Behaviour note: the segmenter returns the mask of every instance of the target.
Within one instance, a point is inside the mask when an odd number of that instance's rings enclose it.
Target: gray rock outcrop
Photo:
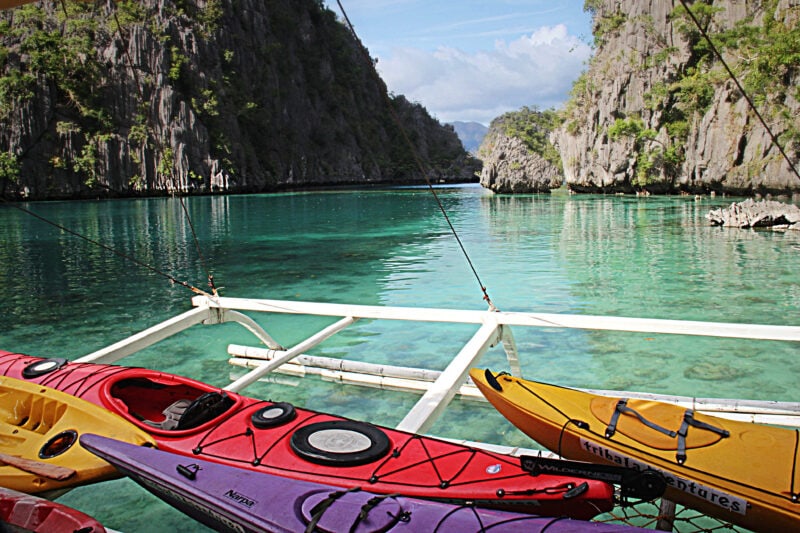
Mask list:
[[[597,0],[587,4],[593,11],[593,28],[597,50],[588,70],[576,83],[566,110],[566,121],[554,135],[569,189],[580,192],[611,192],[698,193],[719,192],[739,195],[790,194],[800,191],[800,179],[780,153],[743,96],[686,17],[680,3],[655,0]],[[752,80],[747,84],[774,134],[778,136],[795,168],[800,160],[800,102],[796,96],[800,82],[800,65],[775,47],[796,39],[800,8],[794,0],[715,0],[691,5],[705,8],[703,19],[712,38],[747,24],[754,32],[728,35],[728,42],[717,41],[726,59],[746,82],[748,74],[771,75],[769,83]]]
[[[559,120],[556,112],[552,110],[541,111],[525,107],[517,111],[507,113],[493,120],[476,153],[483,164],[480,180],[482,186],[498,193],[542,193],[560,187],[562,183],[562,174],[558,154],[549,139],[554,126]]]
[[[800,209],[795,205],[769,200],[764,200],[757,202],[751,198],[739,203],[732,203],[728,208],[711,210],[706,216],[711,225],[742,228],[777,227],[783,229],[800,229]]]
[[[497,193],[535,193],[548,192],[552,189],[560,187],[562,182],[560,169],[539,155],[531,152],[520,138],[506,136],[501,133],[494,133],[490,143],[491,147],[488,151],[485,143],[483,149],[488,152],[484,157],[480,180],[480,185]]]

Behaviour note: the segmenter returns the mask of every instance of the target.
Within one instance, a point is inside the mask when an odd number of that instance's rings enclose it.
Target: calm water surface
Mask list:
[[[476,186],[436,189],[495,305],[502,310],[792,325],[800,324],[800,231],[780,232],[711,228],[704,217],[710,209],[728,205],[737,198],[578,196],[563,195],[496,196]],[[485,309],[481,290],[428,189],[407,188],[265,195],[189,198],[185,202],[200,242],[201,260],[178,201],[171,199],[22,204],[27,209],[203,289],[208,268],[224,295],[379,305]],[[42,356],[79,357],[190,308],[191,292],[152,272],[5,205],[0,205],[0,279],[6,292],[0,314],[0,348]],[[525,377],[566,385],[716,397],[800,401],[796,384],[800,363],[797,343],[766,342],[548,329],[514,330]],[[473,327],[360,322],[310,353],[430,368],[443,368],[475,331]],[[252,387],[247,393],[387,425],[396,425],[417,398],[411,395],[356,389],[309,378],[305,382],[284,378]],[[130,482],[121,480],[75,490],[58,500],[93,514],[108,527],[126,531],[199,531],[201,527]],[[223,387],[239,372],[225,362],[228,343],[252,343],[252,338],[237,325],[194,328],[124,361],[191,376]],[[532,447],[533,443],[485,405],[457,402],[432,430],[439,435]],[[290,346],[333,321],[302,317],[254,316],[283,345]],[[503,351],[495,348],[481,363],[497,369],[505,369]]]

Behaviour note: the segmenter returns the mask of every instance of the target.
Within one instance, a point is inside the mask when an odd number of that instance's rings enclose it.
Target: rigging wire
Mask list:
[[[179,280],[174,276],[100,242],[65,227],[21,206],[14,204],[0,196],[1,201],[46,223],[62,231],[100,247],[120,257],[130,261],[148,270],[164,277],[173,283],[187,288],[198,294],[209,296],[218,296],[213,276],[209,270],[194,227],[183,197],[175,194],[177,190],[174,173],[170,172],[170,179],[173,191],[172,196],[178,199],[191,232],[194,244],[202,267],[206,272],[208,284],[212,291],[212,295],[184,281]],[[124,56],[135,80],[135,85],[141,102],[145,102],[142,84],[129,52],[129,41],[123,33],[121,24],[117,15],[117,0],[111,0],[114,7],[112,13],[117,29],[117,33],[123,45]],[[152,133],[152,138],[159,153],[164,154],[164,146],[152,127],[148,123],[148,128]],[[64,0],[60,0],[60,5],[66,18],[68,12]]]
[[[214,296],[217,296],[218,292],[214,282],[214,278],[209,269],[203,253],[190,215],[183,197],[176,194],[177,188],[174,172],[170,172],[170,180],[172,187],[172,197],[177,198],[183,211],[185,220],[187,221],[200,262],[203,269],[206,273],[208,285],[211,289]],[[110,1],[114,6],[113,15],[119,37],[123,44],[124,55],[135,80],[136,88],[141,102],[145,103],[144,93],[139,75],[137,70],[134,66],[129,50],[129,41],[123,33],[121,24],[117,15],[118,7],[117,0]],[[147,112],[148,128],[153,133],[152,137],[158,151],[163,158],[165,153],[164,146],[159,137],[155,134],[155,130],[149,123],[150,114]]]
[[[478,283],[483,294],[483,298],[487,303],[492,311],[497,310],[490,298],[486,288],[481,279],[465,247],[444,206],[434,188],[429,178],[424,165],[414,145],[411,141],[386,91],[381,91],[386,101],[389,112],[410,150],[415,162],[438,206],[472,272]],[[369,70],[377,80],[380,87],[383,83],[373,65],[372,60],[367,50],[362,44],[340,0],[336,1],[349,30],[353,36],[360,52],[371,66]]]
[[[712,40],[700,23],[696,16],[688,7],[686,0],[680,0],[681,5],[688,14],[702,36],[706,41],[713,52],[725,69],[763,126],[770,137],[772,142],[780,152],[787,163],[790,169],[799,180],[800,174],[784,149],[778,141],[777,137],[770,128],[752,100],[733,72]]]
[[[116,249],[61,225],[21,206],[10,202],[1,196],[0,198],[4,203],[62,231],[106,250],[116,255],[132,262],[150,271],[167,278],[171,282],[185,287],[191,290],[197,294],[208,295],[206,292],[193,286],[185,281],[181,281],[173,276]]]

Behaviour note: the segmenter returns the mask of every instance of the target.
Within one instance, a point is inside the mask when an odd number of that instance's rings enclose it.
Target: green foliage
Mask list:
[[[654,84],[648,92],[643,95],[643,98],[646,108],[653,111],[665,108],[669,103],[671,94],[667,83],[663,82],[659,82]]]
[[[203,89],[201,92],[201,98],[192,98],[192,106],[197,110],[202,112],[211,117],[219,115],[218,107],[219,103],[217,98],[212,89]]]
[[[800,67],[800,26],[788,27],[775,17],[778,0],[767,0],[762,3],[763,15],[761,25],[754,24],[752,16],[736,24],[733,29],[708,33],[720,51],[727,53],[729,64],[735,70],[745,89],[758,106],[779,114],[784,106],[785,92],[789,81]],[[672,88],[678,102],[688,113],[705,111],[713,96],[713,88],[729,78],[717,63],[710,48],[682,6],[677,6],[671,15],[675,25],[688,40],[692,47],[693,59],[684,77],[676,82]],[[706,2],[697,2],[690,8],[705,29],[711,28],[714,15],[722,10]]]
[[[527,106],[518,111],[504,114],[499,120],[502,125],[503,131],[507,136],[519,138],[533,152],[540,155],[545,159],[556,166],[561,167],[560,155],[549,140],[549,133],[560,126],[563,120],[555,110],[549,109],[541,112],[535,107],[530,109]]]
[[[173,175],[174,164],[175,162],[175,157],[174,150],[169,147],[163,149],[163,151],[157,167],[157,171],[159,175],[170,177]]]
[[[98,150],[96,144],[91,140],[82,147],[81,155],[74,158],[73,163],[73,169],[84,176],[84,183],[90,187],[95,187],[98,183],[97,162],[97,156]]]
[[[180,48],[176,46],[171,46],[170,52],[171,62],[168,75],[169,79],[175,82],[180,79],[182,66],[188,62],[188,58],[182,54]]]
[[[623,26],[628,19],[626,14],[619,11],[617,11],[610,15],[598,18],[595,16],[594,34],[595,42],[599,45],[604,43],[607,35],[616,31]]]
[[[689,123],[685,120],[673,120],[675,121],[667,122],[665,125],[668,134],[672,139],[676,139],[679,141],[687,138],[690,130]]]
[[[645,130],[643,121],[639,118],[632,118],[634,117],[625,119],[617,118],[613,124],[608,129],[608,135],[611,140],[617,140],[623,137],[632,137],[637,140],[639,140],[640,133]]]
[[[593,17],[602,5],[602,0],[585,0],[583,8],[584,11],[590,13]]]
[[[714,93],[715,88],[708,73],[701,72],[700,70],[692,68],[688,73],[679,80],[670,86],[670,90],[677,100],[677,104],[687,116],[696,113],[703,115],[713,101]]]
[[[5,181],[14,183],[18,180],[20,172],[20,164],[15,154],[6,152],[0,152],[0,181]]]
[[[203,34],[208,35],[214,32],[218,29],[220,20],[223,14],[223,7],[220,0],[208,0],[205,7],[197,12],[194,19],[203,27]]]
[[[646,128],[642,119],[637,117],[619,118],[608,128],[608,135],[610,140],[617,140],[627,137],[633,139],[636,158],[635,175],[631,182],[632,186],[644,188],[656,182],[661,178],[662,173],[666,175],[673,174],[678,170],[683,161],[682,151],[678,144],[664,145],[656,139],[658,133],[651,128]]]
[[[119,0],[116,2],[117,8],[116,17],[110,19],[109,24],[111,24],[111,31],[117,31],[122,28],[116,27],[116,22],[119,21],[120,27],[125,28],[137,24],[146,19],[148,15],[147,10],[139,0]]]
[[[59,135],[67,135],[75,133],[80,133],[81,129],[79,125],[74,122],[70,121],[58,121],[56,124],[56,130]]]
[[[0,77],[0,120],[7,118],[14,106],[33,97],[36,78],[31,73],[24,73],[16,68],[11,68],[5,76]]]
[[[678,32],[691,42],[698,41],[701,37],[700,31],[690,15],[681,3],[677,3],[670,16],[671,21]],[[710,25],[715,15],[725,9],[711,5],[713,0],[697,0],[688,7],[691,13],[698,22],[703,31],[708,31]]]
[[[131,143],[141,146],[146,146],[149,137],[149,133],[146,121],[146,116],[142,114],[138,114],[134,123],[131,127],[128,134],[128,138]]]

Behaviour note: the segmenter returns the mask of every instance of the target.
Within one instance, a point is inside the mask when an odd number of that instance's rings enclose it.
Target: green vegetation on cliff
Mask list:
[[[582,191],[717,192],[745,194],[798,190],[798,181],[771,142],[770,136],[714,51],[716,47],[796,166],[800,156],[800,9],[794,3],[781,0],[742,3],[731,0],[696,0],[681,2],[668,5],[637,0],[585,0],[584,9],[592,15],[596,52],[587,71],[576,81],[563,113],[566,125],[556,134],[565,136],[563,146],[571,146],[567,172],[571,185]]]
[[[560,155],[549,139],[550,132],[560,126],[563,121],[559,113],[552,109],[541,111],[535,106],[531,107],[524,106],[521,110],[506,113],[492,122],[492,126],[500,129],[505,136],[519,138],[530,151],[541,156],[547,161],[559,168],[561,167]]]

